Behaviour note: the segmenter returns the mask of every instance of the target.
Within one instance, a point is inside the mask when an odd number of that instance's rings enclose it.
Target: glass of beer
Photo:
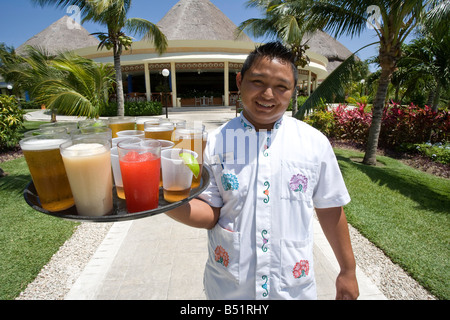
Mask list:
[[[146,121],[144,124],[145,138],[149,138],[157,140],[171,140],[172,134],[174,130],[174,127],[172,123],[168,123],[155,125],[151,123],[152,124],[148,124]]]
[[[69,122],[62,121],[58,122],[54,122],[42,124],[38,127],[41,128],[49,128],[60,127],[64,127],[66,128],[68,133],[70,133],[73,131],[78,129],[78,123],[76,122]]]
[[[109,118],[108,119],[108,126],[111,128],[112,132],[112,138],[113,138],[117,137],[117,133],[118,131],[129,130],[134,130],[135,128],[135,119],[132,117],[111,117]]]
[[[92,127],[108,127],[108,123],[104,120],[100,119],[88,119],[84,120],[78,121],[78,128],[83,129],[81,128]]]
[[[139,130],[144,131],[144,123],[146,122],[153,123],[156,125],[158,124],[160,119],[155,117],[137,117],[136,120],[136,129]]]
[[[190,150],[184,149],[172,148],[170,149],[162,150],[161,155],[161,162],[163,178],[163,189],[164,199],[168,202],[176,202],[185,199],[190,195],[193,173],[180,157],[179,154],[183,152],[192,154],[197,159],[197,154]]]
[[[117,144],[119,158],[120,168],[126,200],[127,211],[130,213],[145,211],[157,208],[159,203],[159,181],[161,161],[160,159],[161,151],[161,144],[158,140],[150,139],[144,139],[140,143],[130,142],[127,140],[122,141]]]
[[[60,126],[62,127],[51,127],[43,128],[32,130],[26,131],[24,134],[24,138],[35,136],[43,134],[59,134],[57,133],[67,134],[67,129],[68,128]]]
[[[110,150],[110,141],[100,136],[95,137],[87,136],[82,138],[74,139],[65,143],[60,146],[60,150],[71,188],[74,198],[78,214],[82,216],[101,216],[113,213],[112,178]]]
[[[173,138],[172,140],[175,144],[174,148],[179,148],[192,150],[198,154],[197,160],[200,166],[200,173],[196,179],[194,176],[192,183],[192,188],[196,188],[200,186],[203,161],[203,153],[206,146],[207,140],[208,135],[204,125],[201,124],[201,122],[195,122],[193,123],[189,123],[182,127],[178,128],[174,131]]]
[[[39,197],[42,208],[48,211],[54,212],[68,209],[74,205],[74,200],[64,165],[59,148],[61,144],[70,140],[70,136],[66,133],[56,133],[54,134],[43,134],[22,139],[20,145],[27,163],[33,182]]]
[[[122,130],[124,131],[119,131],[116,133],[118,137],[133,137],[144,138],[145,133],[144,132],[143,130]]]
[[[111,146],[112,140],[112,132],[111,128],[107,127],[85,127],[80,129],[72,131],[71,133],[72,139],[85,138],[89,136],[93,138],[97,137],[103,138],[109,140]]]
[[[186,120],[182,119],[164,118],[160,118],[159,120],[159,124],[161,124],[172,123],[175,128],[182,126],[186,124]]]

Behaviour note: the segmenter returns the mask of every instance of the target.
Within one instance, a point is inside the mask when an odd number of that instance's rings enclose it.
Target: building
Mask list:
[[[124,51],[121,56],[124,91],[127,100],[161,100],[163,92],[168,90],[170,94],[169,104],[176,107],[187,106],[219,105],[234,106],[238,97],[235,78],[248,54],[257,45],[245,34],[236,40],[235,34],[237,26],[213,4],[208,0],[179,0],[157,24],[168,39],[168,49],[162,55],[158,55],[150,41],[135,41],[130,50]],[[307,95],[341,62],[352,53],[329,35],[319,32],[309,37],[308,44],[311,48],[306,52],[311,62],[304,68],[299,70],[299,88]],[[112,50],[98,50],[98,40],[89,35],[85,29],[64,17],[35,37],[46,38],[50,35],[57,40],[52,42],[41,40],[37,42],[53,50],[64,48],[75,51],[79,55],[101,63],[113,63]],[[170,73],[166,79],[161,72],[166,68]],[[32,38],[24,44],[32,44]],[[75,29],[78,34],[71,34]]]

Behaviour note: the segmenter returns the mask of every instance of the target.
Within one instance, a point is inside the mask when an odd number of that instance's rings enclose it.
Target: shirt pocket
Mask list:
[[[208,263],[211,267],[230,280],[239,283],[239,264],[240,242],[240,233],[227,230],[223,228],[217,223],[215,227],[208,231],[209,242],[208,243]]]
[[[319,165],[305,162],[288,160],[281,160],[281,197],[282,199],[307,201],[312,200],[313,192],[316,185]]]
[[[280,283],[281,289],[298,288],[306,287],[314,283],[313,252],[313,245],[312,240],[295,241],[291,240],[281,239],[281,248],[280,271]]]

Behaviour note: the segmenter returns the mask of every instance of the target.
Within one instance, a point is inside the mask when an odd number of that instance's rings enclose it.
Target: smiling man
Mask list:
[[[356,299],[359,293],[355,272],[355,263],[345,216],[342,206],[348,203],[350,199],[333,151],[326,137],[314,128],[285,114],[297,83],[297,72],[291,52],[279,43],[275,42],[260,46],[250,54],[236,80],[244,107],[241,115],[210,133],[204,156],[205,164],[211,168],[212,173],[210,185],[198,198],[167,213],[171,217],[190,226],[207,228],[209,257],[205,268],[204,281],[206,297],[210,299],[317,299],[313,255],[313,216],[315,211],[323,230],[333,249],[341,269],[336,282],[336,299]]]

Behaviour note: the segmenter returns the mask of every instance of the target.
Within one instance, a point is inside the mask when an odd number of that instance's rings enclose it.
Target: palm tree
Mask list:
[[[309,61],[308,57],[304,54],[309,47],[302,42],[304,34],[309,31],[309,26],[305,21],[307,8],[311,1],[281,0],[248,0],[246,4],[249,7],[255,7],[262,8],[265,14],[265,18],[255,18],[249,19],[241,23],[238,27],[237,36],[246,31],[256,37],[260,37],[265,36],[274,38],[281,41],[291,49],[295,55],[295,66],[303,68]],[[295,89],[293,99],[293,108],[292,115],[296,114],[297,110],[297,91]]]
[[[152,41],[159,55],[167,49],[167,39],[156,25],[147,20],[139,18],[126,18],[131,6],[132,0],[99,0],[95,1],[83,0],[32,0],[42,6],[47,5],[55,5],[58,7],[66,7],[70,5],[77,5],[80,9],[81,14],[84,16],[83,21],[91,21],[99,23],[107,28],[107,32],[94,33],[100,38],[99,50],[104,47],[113,51],[114,66],[116,77],[116,84],[118,108],[118,116],[124,116],[124,101],[121,66],[120,58],[123,50],[128,50],[132,43],[132,38],[126,35],[124,31],[135,36],[143,36],[143,39]]]
[[[393,0],[389,1],[377,0],[327,0],[322,1],[315,1],[310,10],[309,22],[318,26],[322,26],[325,31],[334,32],[335,37],[345,34],[353,36],[360,35],[362,31],[366,29],[367,25],[372,25],[379,39],[379,53],[378,57],[381,70],[376,93],[373,104],[373,115],[363,163],[370,165],[376,165],[376,154],[381,126],[382,116],[389,84],[393,73],[397,67],[397,63],[402,54],[401,47],[408,36],[426,15],[429,9],[440,5],[446,1],[431,0],[427,1],[417,0]],[[376,22],[370,24],[371,20]]]
[[[61,113],[70,115],[85,116],[92,118],[98,117],[108,102],[108,98],[114,82],[114,69],[109,65],[98,64],[89,59],[84,58],[68,52],[57,55],[49,55],[45,50],[28,46],[26,50],[26,55],[17,60],[12,60],[2,65],[2,73],[8,81],[14,82],[16,89],[29,92],[36,102],[43,104],[52,111],[52,121],[56,121],[55,116],[57,110]]]
[[[405,57],[402,58],[403,62],[409,64],[421,78],[427,76],[432,78],[433,88],[430,92],[428,104],[430,105],[435,112],[437,113],[441,90],[450,90],[450,32],[448,28],[446,33],[441,39],[435,34],[431,32],[425,32],[422,38],[416,39],[407,47]]]

